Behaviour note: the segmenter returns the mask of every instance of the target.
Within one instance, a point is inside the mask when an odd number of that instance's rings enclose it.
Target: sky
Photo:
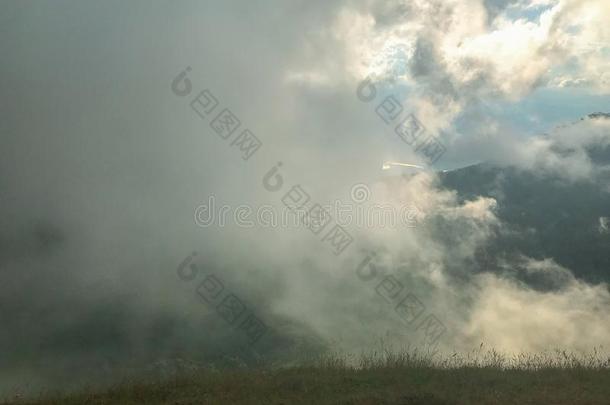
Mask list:
[[[517,265],[561,280],[562,289],[547,295],[494,274],[469,274],[457,280],[447,263],[467,263],[501,224],[494,212],[499,202],[486,196],[465,203],[439,185],[436,171],[454,169],[480,161],[520,169],[538,176],[557,176],[567,183],[595,181],[608,170],[590,161],[588,148],[610,145],[608,121],[579,119],[593,112],[610,112],[610,3],[605,0],[492,0],[193,1],[56,1],[0,1],[0,131],[2,143],[0,150],[0,252],[4,361],[0,374],[6,388],[27,381],[34,386],[58,382],[70,370],[106,369],[127,362],[212,354],[238,333],[198,300],[193,286],[176,277],[177,265],[194,250],[200,267],[220,277],[272,330],[256,350],[287,358],[302,345],[335,345],[348,351],[368,348],[382,335],[393,344],[421,344],[421,330],[399,326],[373,285],[354,276],[354,271],[371,252],[408,287],[447,330],[435,348],[467,351],[483,342],[508,352],[535,351],[557,346],[580,351],[610,343],[607,309],[610,297],[606,286],[586,284],[553,260],[522,259]],[[283,207],[282,197],[289,187],[300,185],[317,201],[349,201],[355,186],[364,184],[373,201],[398,208],[413,204],[430,225],[394,229],[349,227],[353,242],[339,255],[309,230],[235,225],[203,227],[197,223],[197,210],[213,195],[220,204]],[[396,133],[396,124],[410,113],[445,150],[435,162]],[[386,160],[425,166],[424,172],[396,182],[380,168]],[[242,126],[225,140],[210,124],[219,109],[228,108]],[[246,159],[235,138],[246,127],[263,145]],[[213,115],[198,115],[191,103],[205,90],[219,103]],[[269,173],[281,175],[284,192],[270,191],[265,179],[278,179]]]

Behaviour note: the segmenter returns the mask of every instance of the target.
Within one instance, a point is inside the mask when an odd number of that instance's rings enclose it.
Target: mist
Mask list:
[[[504,14],[512,2],[385,2],[364,0],[321,2],[118,2],[4,2],[0,7],[1,93],[0,222],[1,391],[77,385],[89,381],[110,381],[121,373],[203,365],[235,358],[247,363],[264,357],[282,365],[328,351],[359,352],[382,344],[440,352],[468,351],[482,343],[508,352],[537,351],[555,347],[584,351],[610,344],[607,273],[596,284],[579,276],[579,268],[567,268],[554,258],[506,257],[500,267],[486,268],[477,259],[481,250],[499,236],[529,230],[508,228],[498,215],[504,184],[498,184],[495,196],[477,195],[465,199],[442,182],[442,173],[480,161],[566,184],[596,184],[608,198],[608,163],[591,154],[610,146],[610,120],[600,117],[560,128],[576,119],[547,120],[530,133],[497,111],[507,104],[514,106],[543,87],[568,88],[567,75],[581,76],[588,92],[607,101],[609,81],[598,72],[607,63],[608,51],[575,57],[580,43],[609,41],[607,4],[601,0],[550,2],[536,22],[510,22]],[[309,207],[338,201],[367,210],[375,204],[416,215],[393,226],[364,227],[331,219],[297,217],[296,226],[278,227],[258,219],[249,227],[236,220],[239,205],[281,213],[291,206],[296,192]],[[392,95],[405,115],[411,111],[429,132],[441,140],[446,150],[436,162],[404,142],[384,121],[378,105]],[[568,42],[566,13],[589,18],[591,9],[602,11]],[[202,225],[202,216],[220,215],[208,206],[212,195],[219,206],[232,207],[223,224]],[[501,35],[519,34],[528,45],[515,54]],[[380,169],[388,160],[424,166],[426,170]],[[235,297],[233,312],[216,307],[228,296]],[[376,93],[371,102],[360,93],[365,82]],[[346,239],[337,247],[331,229],[345,231]],[[243,320],[261,322],[256,330]]]

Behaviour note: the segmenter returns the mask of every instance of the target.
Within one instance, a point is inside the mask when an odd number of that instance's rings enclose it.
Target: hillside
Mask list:
[[[580,358],[576,360],[568,355],[557,353],[555,357],[527,357],[520,360],[521,368],[501,368],[504,358],[495,356],[493,350],[489,355],[487,363],[465,362],[459,367],[435,366],[416,358],[400,356],[386,358],[382,363],[364,360],[358,368],[347,367],[341,359],[329,359],[317,365],[273,370],[269,369],[211,370],[162,382],[134,383],[121,385],[104,392],[84,392],[69,396],[57,396],[30,402],[22,401],[6,402],[5,405],[97,404],[101,405],[170,404],[349,404],[357,405],[374,404],[418,405],[501,404],[605,404],[610,393],[610,372],[607,361]],[[446,366],[454,359],[447,358]]]

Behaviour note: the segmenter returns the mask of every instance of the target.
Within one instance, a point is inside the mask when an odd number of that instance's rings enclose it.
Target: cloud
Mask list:
[[[607,326],[610,320],[605,309],[610,303],[610,294],[606,285],[592,286],[573,280],[562,290],[541,293],[527,288],[513,281],[486,274],[479,277],[480,292],[476,297],[468,322],[464,325],[464,336],[472,343],[479,342],[492,343],[493,347],[508,353],[535,352],[568,347],[575,351],[588,352],[599,346],[607,347],[610,342],[610,331]],[[556,272],[556,264],[536,262],[536,271]]]
[[[332,38],[340,48],[345,72],[359,80],[372,74],[379,80],[391,80],[395,86],[404,85],[411,90],[401,96],[406,104],[421,105],[428,103],[433,106],[432,126],[447,129],[463,110],[480,103],[494,103],[500,100],[515,102],[524,98],[537,88],[573,85],[586,85],[593,93],[608,93],[608,81],[603,66],[607,65],[609,56],[602,45],[608,43],[606,2],[601,0],[569,1],[534,2],[464,2],[458,1],[368,2],[358,7],[345,6],[337,16],[328,35],[320,38]],[[527,14],[528,10],[538,10],[535,18],[520,17],[516,10]]]
[[[510,348],[536,348],[550,342],[575,347],[606,341],[605,323],[596,324],[590,337],[581,342],[522,331],[521,325],[539,331],[532,318],[518,322],[520,305],[532,304],[550,321],[550,331],[572,330],[576,313],[590,311],[583,321],[605,320],[594,307],[605,303],[602,288],[572,282],[567,291],[546,294],[491,276],[475,276],[475,254],[502,225],[495,214],[499,202],[486,196],[461,202],[455,193],[442,189],[435,174],[425,173],[405,178],[382,178],[381,162],[391,160],[418,162],[415,152],[392,134],[387,137],[374,105],[361,103],[356,96],[357,84],[369,74],[376,74],[381,94],[396,94],[434,132],[457,128],[456,121],[472,106],[490,98],[515,99],[559,76],[583,77],[600,92],[599,74],[608,55],[590,53],[573,63],[579,44],[608,40],[603,1],[551,3],[535,21],[508,18],[506,12],[521,2],[410,1],[262,2],[155,3],[143,13],[134,3],[75,4],[60,2],[34,10],[22,5],[3,5],[3,100],[9,118],[0,122],[4,143],[0,155],[0,188],[4,213],[0,235],[1,300],[6,312],[2,346],[13,348],[2,363],[3,389],[26,380],[58,386],[97,370],[141,367],[163,358],[188,357],[203,362],[214,360],[238,346],[234,331],[177,278],[175,269],[187,254],[197,249],[200,267],[219,275],[271,326],[270,338],[259,348],[268,356],[285,360],[302,346],[312,351],[341,340],[347,349],[370,348],[376,336],[389,332],[392,343],[421,342],[421,332],[400,322],[393,308],[374,291],[378,283],[361,281],[354,272],[365,256],[375,250],[379,267],[400,279],[448,328],[442,346],[466,348],[478,338]],[[263,176],[280,161],[286,187],[301,184],[317,202],[345,201],[353,183],[369,183],[375,201],[397,207],[412,203],[421,211],[422,221],[416,228],[353,230],[353,252],[339,259],[305,229],[200,228],[193,222],[193,210],[212,194],[225,203],[282,206],[280,194],[271,194],[262,187]],[[472,133],[449,135],[450,153],[464,160],[491,160],[541,173],[584,179],[602,173],[588,149],[607,142],[607,123],[592,119],[545,137],[521,138],[492,116],[476,121]],[[247,162],[188,105],[193,96],[206,88],[264,143],[260,151]],[[193,94],[182,99],[170,91],[171,81],[189,65]],[[574,72],[548,72],[565,61]],[[501,326],[503,307],[507,306],[511,323]],[[550,263],[528,265],[533,272]],[[504,298],[494,304],[494,291]],[[513,326],[512,333],[494,333]]]
[[[534,137],[523,143],[518,145],[511,164],[520,167],[549,176],[555,176],[572,181],[596,181],[607,172],[608,164],[607,156],[601,161],[595,162],[593,158],[596,151],[606,150],[610,144],[610,120],[603,118],[588,118],[576,123],[557,128],[547,136]]]

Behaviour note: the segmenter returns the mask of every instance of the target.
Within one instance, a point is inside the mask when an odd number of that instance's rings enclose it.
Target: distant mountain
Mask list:
[[[502,271],[501,262],[506,259],[516,260],[521,254],[537,259],[553,258],[557,263],[572,270],[576,277],[591,282],[610,281],[610,233],[608,229],[610,213],[610,195],[608,178],[577,182],[567,182],[557,177],[537,175],[511,167],[498,167],[483,163],[439,174],[443,187],[455,190],[463,202],[481,196],[492,197],[498,201],[497,216],[506,225],[489,246],[483,248],[477,258],[477,264],[481,271]],[[591,160],[600,165],[610,165],[610,147],[589,150]],[[610,113],[594,113],[583,119],[610,119]]]
[[[588,115],[588,118],[593,119],[597,119],[601,118],[610,119],[610,113],[597,112]]]

